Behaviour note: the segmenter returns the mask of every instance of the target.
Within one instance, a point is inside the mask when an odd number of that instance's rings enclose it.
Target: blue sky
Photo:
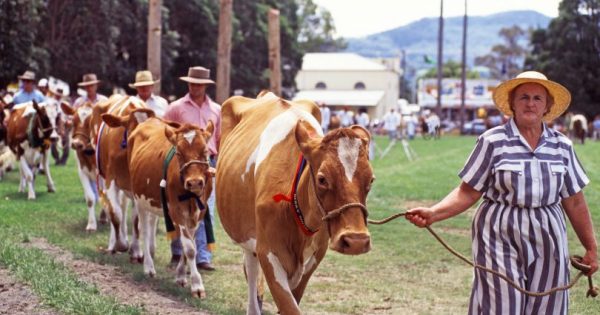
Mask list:
[[[317,4],[328,9],[332,13],[336,27],[338,36],[349,37],[359,37],[402,26],[425,17],[438,17],[440,12],[440,0],[312,0]],[[551,17],[556,17],[558,13],[558,6],[561,0],[468,0],[468,15],[486,15],[513,10],[534,10]],[[464,12],[464,0],[444,0],[444,17],[462,16]]]

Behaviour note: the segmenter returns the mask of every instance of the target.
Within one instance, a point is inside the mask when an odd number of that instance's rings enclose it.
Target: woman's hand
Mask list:
[[[598,262],[597,251],[595,250],[587,250],[582,260],[582,263],[591,267],[590,271],[585,275],[590,276],[598,270]]]
[[[412,223],[417,226],[422,228],[430,225],[435,222],[433,218],[434,216],[434,211],[430,208],[418,207],[408,210],[405,218]]]

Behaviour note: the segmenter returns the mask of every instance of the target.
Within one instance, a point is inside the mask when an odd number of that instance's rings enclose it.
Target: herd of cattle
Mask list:
[[[187,283],[186,265],[190,274],[192,295],[202,298],[207,295],[195,261],[194,233],[207,208],[205,204],[215,184],[218,211],[223,229],[244,252],[243,266],[248,284],[248,314],[260,314],[262,280],[266,282],[281,314],[300,314],[299,304],[309,279],[325,255],[328,247],[340,253],[354,255],[369,252],[371,244],[367,223],[366,199],[374,178],[368,159],[368,147],[371,140],[368,131],[358,126],[333,130],[324,135],[320,126],[320,111],[314,102],[285,100],[265,91],[255,99],[236,96],[223,102],[220,153],[216,170],[209,166],[206,145],[214,130],[212,123],[203,129],[187,124],[182,125],[159,118],[138,98],[116,95],[97,105],[86,104],[75,109],[64,103],[60,109],[48,104],[27,103],[13,107],[0,128],[0,151],[6,144],[17,158],[21,177],[19,191],[28,193],[28,199],[35,199],[35,177],[41,165],[46,176],[48,192],[55,192],[48,159],[49,146],[59,138],[57,124],[60,114],[71,116],[73,126],[71,147],[76,152],[78,173],[83,187],[88,214],[87,232],[97,229],[95,209],[98,200],[111,221],[108,251],[130,252],[132,262],[143,262],[144,273],[153,277],[156,273],[153,261],[157,219],[165,215],[175,228],[174,234],[181,237],[184,253],[176,269],[176,282],[184,287]],[[132,235],[129,243],[127,227],[127,208],[131,208]],[[140,232],[144,239],[140,245]]]

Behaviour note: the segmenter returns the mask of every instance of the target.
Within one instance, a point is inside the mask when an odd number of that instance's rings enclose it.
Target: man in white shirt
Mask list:
[[[323,132],[325,135],[328,131],[331,117],[331,113],[330,109],[326,106],[324,102],[319,102],[319,106],[321,113],[321,126],[323,130]]]
[[[153,80],[152,73],[148,70],[143,70],[136,73],[135,82],[128,85],[132,88],[136,89],[137,93],[136,97],[137,97],[146,103],[147,106],[155,112],[156,116],[163,117],[164,114],[168,106],[168,102],[163,98],[161,96],[155,95],[152,92],[155,84],[161,80]]]
[[[101,94],[97,93],[98,86],[101,81],[97,79],[96,74],[92,73],[84,74],[82,82],[78,82],[78,86],[82,88],[86,91],[86,94],[77,98],[73,104],[73,108],[76,109],[84,104],[88,101],[95,105],[99,102],[107,100],[107,97]]]
[[[383,118],[384,122],[384,128],[386,131],[388,135],[390,140],[396,140],[397,138],[397,131],[398,127],[400,124],[400,117],[398,113],[396,113],[394,108],[391,108],[389,112],[385,114]]]

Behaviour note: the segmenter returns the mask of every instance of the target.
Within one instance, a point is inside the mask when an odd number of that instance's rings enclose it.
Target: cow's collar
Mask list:
[[[286,201],[290,203],[290,207],[294,212],[294,217],[297,224],[301,230],[305,235],[310,236],[314,235],[319,229],[313,230],[306,225],[305,219],[299,205],[297,194],[297,190],[301,175],[306,167],[307,162],[301,154],[299,160],[291,190],[290,195],[278,194],[273,196],[274,202]]]
[[[40,115],[39,117],[36,112],[33,112],[29,119],[27,131],[27,136],[29,143],[32,148],[39,148],[40,151],[44,151],[49,148],[51,143],[49,139],[41,138],[34,133],[37,131],[41,131],[42,133],[46,132],[49,128],[43,129],[39,126],[36,126],[36,121],[41,125]]]

